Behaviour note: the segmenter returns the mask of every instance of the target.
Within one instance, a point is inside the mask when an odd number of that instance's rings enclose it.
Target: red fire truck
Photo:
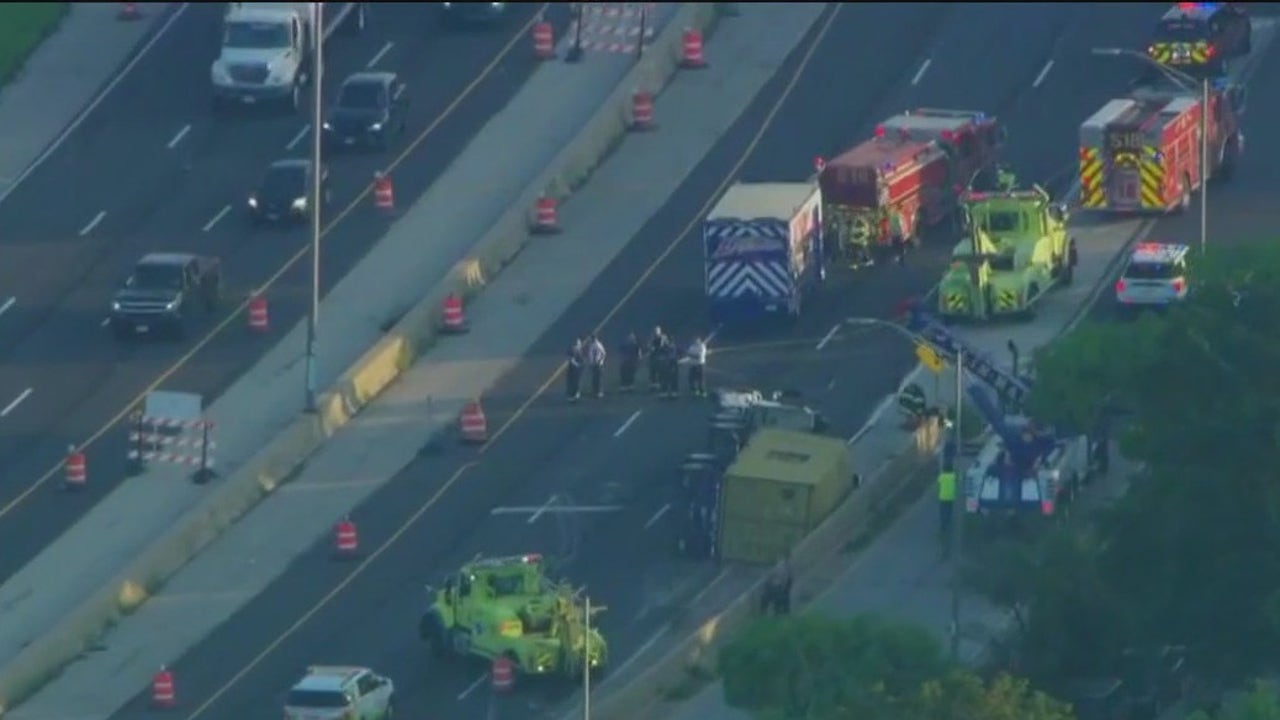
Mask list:
[[[1005,134],[995,119],[978,112],[921,108],[889,118],[875,128],[875,136],[848,150],[829,162],[818,161],[819,181],[823,198],[828,237],[838,241],[831,244],[847,255],[856,258],[865,257],[868,251],[889,246],[896,237],[916,245],[926,228],[954,215],[961,193],[978,171],[994,163]]]
[[[1231,88],[1221,85],[1211,87],[1208,96],[1209,113],[1204,117],[1208,149],[1208,168],[1201,169],[1201,93],[1197,90],[1168,85],[1137,86],[1129,97],[1111,100],[1081,125],[1079,157],[1082,208],[1122,213],[1182,211],[1189,205],[1192,193],[1203,186],[1204,180],[1215,175],[1225,178],[1231,174],[1245,145]]]

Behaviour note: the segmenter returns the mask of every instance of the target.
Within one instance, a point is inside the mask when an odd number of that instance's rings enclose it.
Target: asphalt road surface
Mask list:
[[[306,229],[250,229],[244,202],[270,161],[307,154],[306,119],[286,113],[212,114],[208,71],[220,39],[221,4],[192,4],[140,63],[51,157],[0,205],[0,254],[0,409],[0,539],[0,576],[7,578],[85,512],[123,478],[124,432],[112,433],[90,450],[89,490],[81,496],[66,497],[49,484],[27,494],[34,483],[59,462],[67,446],[92,435],[178,360],[215,323],[212,319],[186,342],[116,343],[103,325],[111,294],[139,256],[149,251],[187,251],[218,255],[223,259],[228,313],[251,288],[258,287],[309,241]],[[330,160],[334,216],[362,192],[376,171],[428,127],[495,58],[536,7],[520,5],[505,26],[484,32],[445,33],[437,27],[431,3],[374,7],[362,37],[336,36],[327,54],[326,89],[365,67],[399,71],[411,97],[407,132],[388,152],[339,156]],[[505,105],[536,65],[518,47],[432,134],[396,173],[398,203],[410,202],[433,182],[479,127]],[[276,340],[249,337],[236,322],[166,381],[164,388],[203,393],[210,401]],[[326,237],[322,280],[325,293],[385,231],[388,221],[362,207],[345,216]],[[309,292],[307,263],[298,263],[270,292],[272,326],[289,328],[304,314]]]
[[[418,642],[415,625],[423,605],[423,585],[478,554],[542,552],[608,610],[601,618],[615,667],[647,641],[693,591],[715,582],[715,567],[674,559],[669,491],[679,459],[701,444],[708,407],[698,402],[611,397],[574,406],[563,403],[556,389],[518,417],[465,476],[339,594],[316,606],[352,569],[329,562],[327,544],[304,556],[262,595],[173,667],[183,680],[189,718],[246,716],[279,707],[285,691],[309,663],[365,663],[397,681],[399,712],[419,716],[480,717],[486,703],[481,664],[432,662]],[[1058,192],[1068,191],[1076,158],[1078,124],[1108,98],[1119,95],[1137,67],[1089,55],[1091,46],[1139,47],[1162,9],[1152,5],[985,5],[873,4],[844,6],[758,146],[751,143],[801,62],[801,47],[665,207],[541,341],[525,362],[486,397],[491,427],[501,427],[556,367],[571,338],[598,324],[648,267],[674,242],[675,249],[605,327],[611,340],[661,324],[682,339],[710,329],[687,309],[702,306],[701,250],[690,228],[733,173],[746,180],[803,180],[815,155],[829,156],[862,138],[885,116],[914,106],[959,107],[999,114],[1010,126],[1009,158],[1024,177],[1042,181]],[[902,298],[924,294],[940,274],[949,247],[935,244],[912,256],[906,266],[835,275],[795,329],[758,338],[717,338],[709,383],[797,389],[829,416],[836,431],[851,436],[915,361],[900,338],[885,332],[845,335],[816,349],[829,329],[848,315],[885,317]],[[449,448],[418,460],[354,514],[365,548],[377,547],[406,523],[432,492],[474,456]],[[1246,160],[1235,187],[1213,202],[1256,215],[1270,169]],[[1280,120],[1280,89],[1256,90],[1249,121],[1253,128]],[[550,707],[564,694],[533,683],[520,691],[518,703],[533,709]],[[620,506],[617,510],[578,514],[553,512],[555,506]],[[1159,225],[1160,232],[1187,233],[1195,221],[1185,218]],[[141,719],[147,711],[141,698],[116,716]],[[1251,157],[1265,156],[1261,138],[1251,141]]]

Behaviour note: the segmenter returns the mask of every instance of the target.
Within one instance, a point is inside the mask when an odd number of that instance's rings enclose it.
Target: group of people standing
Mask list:
[[[619,368],[619,390],[624,393],[635,392],[640,366],[645,365],[650,392],[665,398],[673,398],[679,395],[679,370],[681,365],[687,366],[687,384],[689,392],[695,396],[705,396],[705,373],[708,351],[706,341],[701,337],[695,337],[687,347],[682,349],[660,327],[656,327],[647,343],[642,343],[635,333],[630,333],[618,348],[621,358]],[[573,341],[568,351],[566,379],[567,396],[572,403],[581,397],[584,371],[589,382],[589,395],[599,398],[604,394],[604,370],[608,354],[605,346],[598,336],[593,333]]]

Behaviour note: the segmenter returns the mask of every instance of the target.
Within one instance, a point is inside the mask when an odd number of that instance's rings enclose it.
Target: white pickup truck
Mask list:
[[[366,3],[228,3],[223,25],[224,33],[220,54],[210,68],[215,108],[266,103],[283,103],[296,111],[303,105],[304,89],[311,80],[314,43],[322,43],[339,28],[358,33],[364,30],[366,19]],[[323,15],[319,23],[315,17],[318,7]]]

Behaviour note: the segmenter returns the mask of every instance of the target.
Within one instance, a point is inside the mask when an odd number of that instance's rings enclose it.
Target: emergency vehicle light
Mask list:
[[[941,131],[941,138],[945,141],[950,142],[955,139],[955,135],[952,131],[946,130]]]
[[[981,112],[978,112],[973,115],[973,122],[978,123],[984,122],[986,118],[985,114]]]
[[[1179,8],[1184,11],[1190,11],[1200,9],[1210,10],[1218,6],[1218,3],[1187,2],[1178,3]]]
[[[541,562],[542,558],[541,554],[526,554],[520,559],[526,564],[536,564]]]
[[[1160,243],[1148,242],[1137,244],[1136,250],[1140,252],[1157,252],[1161,250],[1162,246]]]
[[[1172,282],[1172,287],[1175,293],[1181,293],[1184,288],[1184,280],[1180,278],[1175,278]]]
[[[875,129],[875,136],[881,138],[885,136],[885,129],[883,125],[878,125]]]
[[[1115,291],[1119,294],[1123,294],[1126,290],[1127,285],[1124,279],[1122,278],[1116,281],[1115,287]]]

